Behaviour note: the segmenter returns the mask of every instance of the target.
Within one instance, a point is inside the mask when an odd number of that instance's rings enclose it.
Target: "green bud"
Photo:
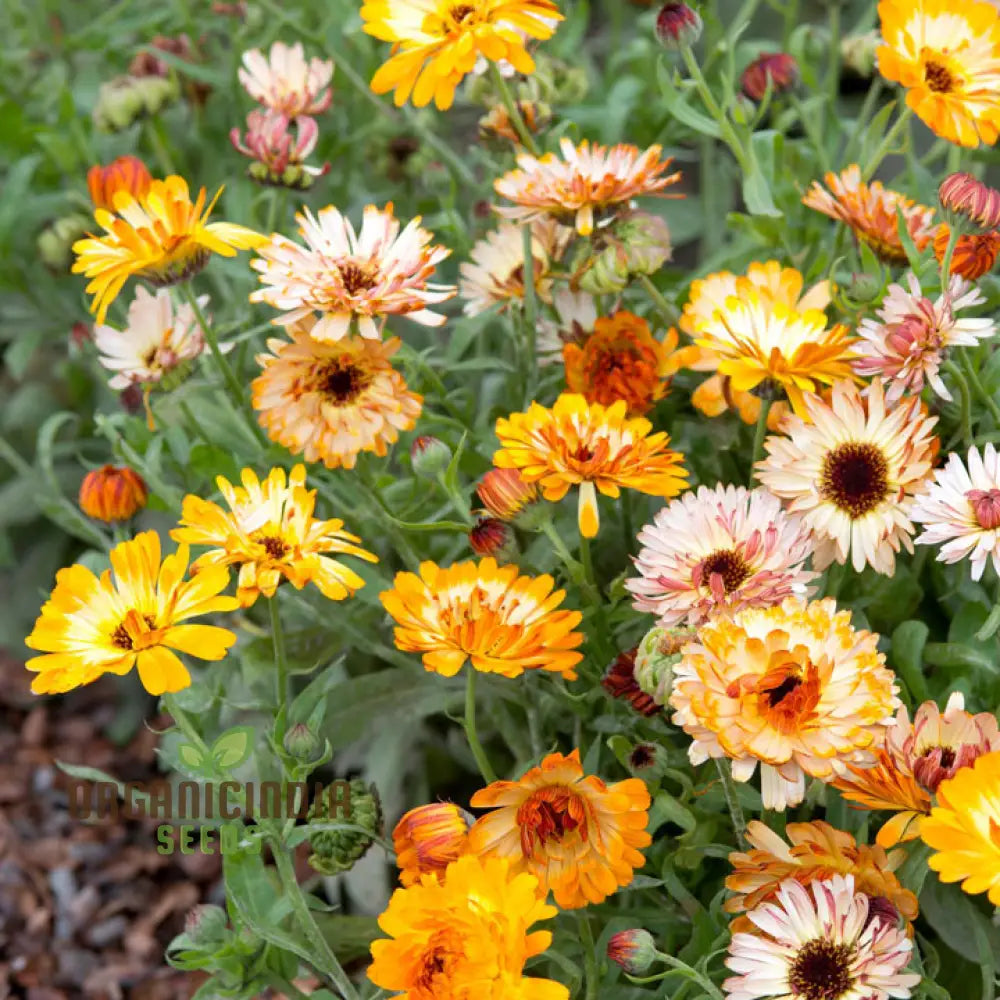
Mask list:
[[[429,435],[422,435],[415,438],[411,444],[410,452],[412,467],[418,477],[430,480],[436,480],[438,475],[445,472],[452,457],[452,452],[449,447],[437,438]]]
[[[608,942],[607,951],[608,958],[617,964],[629,975],[641,975],[648,971],[657,959],[658,955],[654,939],[650,933],[643,929],[628,929],[612,935]]]
[[[840,53],[844,69],[850,72],[860,79],[869,80],[874,76],[876,67],[876,52],[881,42],[878,31],[873,30],[859,35],[849,35],[843,38],[840,43]]]
[[[221,944],[228,935],[228,919],[224,910],[217,906],[209,904],[202,904],[194,907],[187,913],[184,927],[185,933],[193,943],[204,946]]]
[[[297,723],[286,731],[283,743],[285,751],[292,756],[306,763],[310,762],[316,758],[320,749],[320,742],[316,735],[303,723]]]
[[[878,276],[863,272],[852,274],[850,282],[843,290],[843,294],[846,300],[856,307],[861,307],[874,304],[882,298],[883,292],[883,280]]]
[[[75,214],[58,219],[43,230],[37,237],[36,245],[39,256],[43,264],[53,272],[68,272],[73,262],[72,246],[78,240],[84,237],[96,227],[90,216]]]
[[[610,294],[622,291],[634,276],[654,274],[672,255],[669,230],[666,223],[661,217],[644,212],[631,212],[618,217],[608,226],[599,230],[590,243],[581,242],[574,258],[574,270],[580,274],[579,286],[592,294]]]
[[[168,77],[147,76],[143,77],[119,76],[101,85],[93,114],[94,127],[103,132],[115,132],[124,130],[143,117],[155,114],[180,97],[180,89],[176,76],[172,75]]]
[[[668,628],[657,625],[645,635],[637,647],[634,669],[634,677],[641,690],[661,706],[666,704],[672,689],[673,668],[681,660],[681,647],[696,636],[694,630]]]
[[[345,818],[338,813],[332,817],[328,815],[328,799],[324,796],[314,802],[309,811],[308,820],[315,823],[345,823],[363,829],[319,830],[312,834],[309,842],[313,853],[308,858],[309,865],[316,871],[326,875],[334,875],[350,869],[364,855],[374,842],[373,837],[382,835],[384,827],[380,800],[375,785],[366,785],[362,779],[353,779],[350,783],[350,816]]]

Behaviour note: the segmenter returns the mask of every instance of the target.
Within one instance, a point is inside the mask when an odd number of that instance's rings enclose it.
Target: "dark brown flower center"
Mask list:
[[[268,555],[272,559],[281,559],[289,550],[288,545],[279,537],[266,535],[255,539],[259,544],[263,545]]]
[[[354,295],[372,288],[378,283],[379,275],[377,266],[372,263],[363,264],[352,260],[348,260],[338,263],[337,268],[345,289],[349,294]]]
[[[820,938],[806,943],[794,958],[789,973],[789,984],[793,993],[807,1000],[837,1000],[850,990],[854,981],[851,972],[852,947],[847,945]]]
[[[130,651],[134,648],[134,644],[124,622],[121,622],[111,634],[111,641],[114,646],[124,650]],[[154,628],[155,620],[153,616],[144,614],[143,618],[147,627],[151,630]]]
[[[370,373],[346,360],[336,360],[331,362],[327,368],[320,373],[318,389],[338,405],[345,405],[352,402],[370,385],[373,377]]]
[[[949,93],[956,89],[956,80],[947,66],[935,60],[928,60],[925,64],[925,82],[930,90],[939,93]]]
[[[727,594],[738,588],[747,578],[750,574],[751,570],[739,553],[733,550],[719,550],[709,555],[701,564],[702,577],[704,582],[710,582],[713,575],[717,574],[721,577],[724,589]]]
[[[475,7],[470,4],[457,4],[451,8],[450,15],[456,24],[460,24],[471,14],[475,12]]]
[[[824,461],[821,478],[821,491],[823,496],[852,518],[859,518],[878,507],[889,495],[888,474],[888,464],[882,451],[873,444],[849,442],[838,446],[828,453]]]

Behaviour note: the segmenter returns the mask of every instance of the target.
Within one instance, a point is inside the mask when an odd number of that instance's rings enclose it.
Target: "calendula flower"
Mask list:
[[[913,776],[930,794],[935,794],[941,782],[953,778],[960,769],[969,767],[977,758],[1000,749],[1000,732],[996,718],[989,711],[973,715],[965,711],[964,695],[956,690],[950,696],[942,713],[933,701],[924,702],[915,713],[912,735],[908,735],[901,749],[912,764]],[[891,735],[895,736],[900,732],[894,728]]]
[[[852,628],[850,612],[837,610],[833,599],[805,603],[791,597],[774,607],[748,609],[710,621],[699,629],[697,641],[684,647],[682,659],[675,667],[670,703],[676,712],[672,719],[694,739],[688,754],[693,765],[711,758],[730,757],[735,781],[748,781],[760,761],[764,808],[783,810],[803,801],[806,774],[828,782],[835,777],[839,763],[873,763],[872,747],[877,746],[900,703],[893,673],[884,666],[884,655],[877,651],[877,635]]]
[[[142,477],[130,468],[107,464],[86,474],[80,486],[78,501],[83,512],[92,518],[110,523],[128,520],[145,507],[148,499],[148,488]]]
[[[478,124],[479,135],[481,140],[503,140],[521,148],[521,139],[507,109],[501,103],[492,107],[487,114],[480,118]],[[517,107],[525,127],[531,135],[537,134],[547,126],[551,117],[550,108],[546,104],[530,100],[517,100]]]
[[[991,559],[995,570],[1000,574],[1000,459],[993,444],[987,442],[982,453],[974,447],[968,451],[967,467],[958,454],[951,453],[944,468],[934,470],[934,479],[915,499],[910,515],[923,529],[915,544],[942,545],[937,559],[950,564],[970,557],[972,579],[982,579],[987,561]]]
[[[857,328],[861,339],[857,347],[858,358],[854,363],[854,370],[864,376],[877,376],[885,380],[887,403],[895,403],[905,393],[919,396],[926,380],[937,395],[950,401],[951,396],[939,374],[947,349],[954,346],[972,346],[997,332],[991,318],[961,318],[957,315],[961,310],[982,304],[986,301],[979,291],[957,276],[953,276],[946,291],[933,300],[923,295],[918,279],[911,273],[907,275],[908,289],[899,284],[890,285],[875,319],[865,318]]]
[[[964,278],[970,281],[974,281],[991,271],[1000,252],[1000,231],[995,230],[983,233],[972,233],[960,235],[954,245],[949,271],[950,275]],[[950,237],[950,230],[947,224],[940,224],[933,239],[934,254],[939,263],[943,263]]]
[[[503,222],[497,229],[475,244],[470,253],[470,261],[461,263],[459,294],[465,301],[462,312],[471,316],[480,314],[498,304],[503,312],[512,302],[523,301],[525,293],[525,258],[522,226]],[[551,272],[567,247],[572,231],[547,218],[531,225],[531,252],[534,291],[539,300],[551,301],[552,280]]]
[[[937,136],[967,147],[995,144],[1000,130],[1000,28],[995,7],[985,0],[882,0],[878,6],[883,44],[877,51],[877,65],[882,76],[905,87],[907,104]]]
[[[667,187],[681,179],[680,171],[665,176],[672,163],[672,158],[660,159],[662,148],[656,144],[643,151],[632,145],[620,144],[610,148],[584,141],[577,147],[565,136],[560,142],[561,158],[550,152],[539,158],[525,152],[517,157],[518,167],[494,181],[495,193],[515,204],[511,207],[499,206],[496,210],[506,218],[523,222],[549,217],[568,225],[574,225],[579,234],[586,236],[636,197],[661,193]]]
[[[148,191],[139,198],[127,190],[118,190],[113,197],[114,212],[99,208],[95,210],[95,220],[105,235],[78,240],[72,247],[77,257],[72,270],[91,279],[86,291],[94,295],[91,307],[99,323],[103,323],[109,307],[130,277],[142,278],[155,286],[169,285],[189,278],[203,267],[212,253],[232,258],[241,249],[252,248],[266,241],[266,237],[242,226],[230,223],[207,221],[222,188],[206,207],[206,189],[201,189],[195,202],[191,202],[187,181],[173,174],[164,180],[152,180]]]
[[[153,180],[143,161],[132,155],[117,157],[112,163],[105,166],[96,165],[90,168],[87,175],[88,189],[95,209],[114,211],[114,196],[117,191],[124,190],[137,199],[142,199],[147,193]]]
[[[856,891],[855,877],[837,875],[811,884],[811,892],[792,878],[779,888],[774,902],[763,904],[748,914],[754,933],[734,933],[725,964],[735,974],[722,984],[727,1000],[885,1000],[910,997],[910,990],[920,982],[920,975],[903,972],[912,957],[912,940],[890,920],[880,916],[865,893]]]
[[[258,48],[244,52],[242,58],[243,67],[238,70],[239,80],[249,95],[265,107],[293,118],[300,115],[314,115],[325,111],[333,99],[329,85],[334,71],[334,61],[315,58],[306,61],[301,43],[296,43],[290,46],[280,41],[275,41],[266,57]]]
[[[878,181],[868,183],[862,182],[860,166],[852,164],[840,173],[828,172],[825,176],[826,189],[815,180],[803,200],[804,204],[849,226],[858,240],[866,243],[880,259],[891,265],[906,264],[908,259],[898,232],[897,211],[901,212],[908,232],[918,251],[923,251],[936,233],[932,208],[916,203],[898,192],[887,189]]]
[[[556,319],[543,317],[538,320],[536,336],[536,347],[537,359],[539,367],[563,363],[563,347],[570,342],[582,343],[594,328],[598,317],[597,304],[593,295],[585,292],[575,292],[566,286],[560,286],[552,293],[552,305]]]
[[[419,227],[420,217],[415,218],[401,231],[390,201],[382,210],[371,204],[365,207],[360,233],[334,206],[326,206],[315,217],[307,207],[297,217],[299,235],[307,242],[305,248],[276,233],[258,251],[260,256],[252,262],[264,287],[250,294],[251,302],[264,302],[283,312],[272,322],[285,327],[318,311],[322,315],[310,332],[315,339],[332,343],[349,335],[353,321],[362,337],[378,340],[381,334],[374,318],[402,314],[423,325],[440,326],[446,318],[425,308],[453,297],[456,288],[428,282],[437,264],[451,253],[446,247],[431,245],[433,234]]]
[[[931,432],[937,418],[923,415],[918,397],[903,399],[894,408],[886,408],[882,384],[876,380],[862,399],[857,388],[843,381],[834,386],[830,404],[813,395],[805,398],[809,422],[789,415],[782,428],[787,437],[770,436],[764,441],[768,456],[757,465],[759,480],[778,496],[790,502],[788,509],[800,516],[814,536],[814,564],[821,570],[834,561],[845,563],[849,557],[857,573],[868,563],[879,573],[891,575],[901,545],[911,552],[913,528],[909,515],[913,495],[920,490],[930,473],[936,440]]]
[[[756,909],[761,903],[774,901],[783,882],[792,878],[805,887],[836,875],[853,875],[857,892],[866,894],[872,908],[878,900],[887,912],[891,909],[910,922],[918,916],[917,897],[901,885],[895,872],[905,859],[905,852],[898,851],[888,854],[881,847],[858,844],[851,834],[837,829],[822,820],[788,824],[784,839],[757,820],[750,820],[745,835],[751,849],[745,853],[735,852],[728,856],[734,872],[726,878],[726,887],[736,894],[725,902],[724,910],[738,915]],[[740,917],[732,921],[731,931],[754,931],[754,926],[748,918]]]
[[[962,229],[986,232],[1000,228],[1000,192],[967,172],[955,172],[946,177],[939,187],[939,202],[948,222]]]
[[[443,568],[431,561],[421,562],[419,575],[403,571],[395,576],[393,588],[378,595],[383,605],[397,623],[394,633],[396,647],[406,652],[420,652],[426,670],[454,677],[468,660],[475,670],[514,678],[530,668],[560,673],[568,680],[576,679],[575,667],[583,657],[576,649],[583,642],[583,633],[573,631],[582,619],[581,612],[559,609],[566,591],[554,590],[554,579],[550,575],[523,576],[516,565],[499,566],[492,557],[477,563],[470,561]]]
[[[1000,750],[979,757],[970,767],[962,768],[950,779],[941,783],[937,790],[937,803],[930,815],[920,822],[920,836],[926,844],[936,851],[928,860],[929,867],[946,883],[962,881],[961,888],[970,895],[988,891],[988,897],[993,906],[1000,906],[1000,846],[997,841],[997,831],[1000,825]]]
[[[390,359],[400,346],[398,337],[382,341],[352,337],[333,343],[320,342],[310,335],[315,317],[307,317],[290,328],[291,341],[275,338],[267,342],[269,352],[256,356],[264,372],[252,382],[253,405],[268,436],[308,462],[322,461],[328,468],[353,468],[361,451],[386,456],[388,446],[397,440],[400,431],[412,429],[422,409],[422,397],[409,391],[402,376],[392,368]]]
[[[251,468],[241,470],[242,487],[235,487],[221,475],[215,480],[229,510],[190,493],[184,498],[180,526],[171,533],[175,541],[212,548],[191,566],[194,573],[210,566],[239,566],[237,595],[243,607],[251,606],[259,596],[273,597],[280,582],[287,579],[297,590],[312,582],[328,600],[344,600],[365,584],[363,579],[333,555],[351,555],[373,563],[378,557],[358,546],[359,538],[342,530],[342,519],[319,520],[314,518],[316,491],[305,488],[305,466],[296,465],[286,479],[285,469],[273,468],[263,484]]]
[[[534,483],[526,483],[517,469],[491,469],[483,477],[477,488],[477,493],[486,510],[495,517],[505,521],[514,521],[538,500],[538,490]]]
[[[531,74],[536,66],[525,48],[526,37],[547,40],[563,17],[553,0],[366,0],[361,9],[365,32],[379,39],[393,43],[393,55],[377,71],[371,81],[371,88],[378,95],[394,90],[394,103],[400,107],[410,98],[416,107],[426,106],[432,99],[440,111],[452,106],[456,87],[474,68],[480,55],[493,62],[507,61],[518,73]]]
[[[329,169],[329,162],[320,167],[306,165],[305,161],[314,149],[318,140],[319,130],[315,119],[302,115],[292,118],[282,112],[268,109],[254,109],[247,117],[245,137],[237,127],[230,131],[230,141],[236,150],[253,160],[248,170],[249,176],[260,183],[302,189],[308,188],[316,177],[324,175]]]
[[[206,660],[221,660],[236,640],[235,634],[224,628],[200,624],[181,624],[196,616],[237,609],[237,599],[218,595],[228,585],[228,569],[213,567],[187,581],[188,549],[184,545],[161,561],[160,537],[150,530],[115,546],[110,553],[111,568],[98,577],[80,563],[57,571],[55,587],[24,644],[44,654],[27,660],[26,668],[38,674],[31,686],[36,694],[62,693],[93,682],[106,673],[125,675],[135,666],[145,690],[154,695],[181,690],[191,684],[190,674],[173,649]]]
[[[658,512],[652,524],[646,525],[638,535],[641,548],[634,562],[639,575],[626,580],[625,587],[633,596],[635,609],[657,615],[661,624],[699,626],[713,616],[731,613],[745,608],[774,605],[791,596],[805,597],[814,590],[808,585],[817,575],[804,567],[812,549],[809,531],[797,517],[785,514],[778,499],[766,490],[720,485],[714,489],[703,486],[683,494]]]
[[[528,411],[497,420],[496,431],[501,446],[492,459],[499,468],[517,468],[526,482],[538,482],[545,499],[555,503],[563,498],[572,486],[579,485],[578,524],[583,537],[595,537],[599,527],[597,491],[617,499],[622,487],[657,496],[672,497],[684,488],[687,472],[681,465],[683,456],[667,448],[669,437],[663,432],[651,434],[652,426],[646,418],[627,418],[627,404],[623,399],[608,407],[588,403],[581,395],[563,393],[550,410],[533,401]]]
[[[400,870],[400,880],[405,887],[420,883],[423,875],[443,876],[448,866],[465,852],[468,831],[472,818],[463,810],[451,802],[438,802],[420,806],[410,810],[400,819],[392,833],[397,865]]]
[[[642,779],[630,778],[608,786],[595,775],[585,775],[577,749],[567,756],[554,752],[516,781],[498,781],[475,793],[470,801],[474,808],[488,808],[493,811],[477,820],[469,832],[468,849],[472,854],[509,860],[514,871],[529,872],[538,879],[541,894],[551,891],[558,906],[566,910],[601,902],[619,888],[632,882],[635,871],[646,862],[640,850],[650,845],[652,837],[646,832],[650,795]]]

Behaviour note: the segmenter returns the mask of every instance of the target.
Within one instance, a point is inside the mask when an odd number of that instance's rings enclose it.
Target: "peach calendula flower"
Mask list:
[[[653,521],[639,532],[640,552],[633,560],[639,575],[626,580],[625,587],[633,596],[635,609],[657,615],[661,625],[669,626],[683,623],[697,627],[712,617],[749,607],[774,605],[791,596],[806,597],[814,590],[809,585],[818,575],[804,568],[812,549],[809,532],[798,518],[784,512],[778,499],[765,490],[721,485],[712,490],[703,485],[678,497],[658,512]]]
[[[969,767],[961,769],[950,779],[941,783],[937,791],[937,802],[930,815],[920,821],[920,835],[923,841],[936,852],[928,860],[929,867],[946,883],[962,881],[961,888],[968,894],[987,892],[993,906],[1000,906],[1000,844],[997,839],[1000,828],[1000,751],[994,751],[979,758]]]
[[[523,226],[502,222],[499,227],[474,245],[470,253],[470,260],[461,264],[459,294],[465,301],[463,313],[470,316],[478,315],[499,304],[501,312],[514,302],[523,301],[525,293],[525,262]],[[554,266],[562,256],[572,235],[572,231],[547,218],[531,225],[531,247],[533,283],[536,296],[543,301],[550,301],[553,282],[551,275]]]
[[[307,207],[296,217],[305,248],[277,233],[258,250],[260,256],[251,263],[264,286],[249,295],[252,302],[265,302],[283,312],[272,323],[287,326],[317,311],[321,317],[310,331],[314,339],[331,342],[347,337],[354,322],[361,336],[376,340],[382,335],[374,318],[402,314],[423,325],[440,326],[446,318],[425,308],[453,297],[456,288],[428,282],[436,266],[452,252],[443,246],[431,246],[433,235],[419,226],[420,217],[416,217],[401,231],[390,201],[382,210],[371,204],[365,207],[360,232],[332,205],[320,210],[315,217]]]
[[[872,763],[872,748],[878,745],[899,704],[894,675],[884,664],[884,655],[877,651],[877,635],[852,628],[850,611],[838,611],[832,598],[808,603],[791,598],[774,607],[748,609],[710,621],[699,629],[697,640],[684,647],[681,661],[675,667],[669,704],[676,710],[672,720],[694,739],[688,754],[693,765],[711,758],[730,757],[734,780],[747,782],[761,763],[763,807],[781,810],[803,801],[806,775],[828,782],[836,776],[838,765],[845,762]]]
[[[971,233],[960,235],[954,245],[949,272],[953,276],[957,275],[970,281],[974,281],[991,271],[1000,252],[1000,231],[995,230],[983,233]],[[934,254],[939,263],[943,264],[950,237],[950,231],[947,224],[941,224],[936,232],[933,242]]]
[[[948,564],[970,557],[972,580],[981,580],[988,560],[992,561],[995,570],[1000,574],[1000,458],[993,444],[988,442],[981,453],[974,447],[969,450],[966,465],[958,454],[950,454],[945,466],[934,471],[934,479],[915,499],[909,516],[924,529],[915,540],[916,544],[931,545],[942,544],[937,559]]]
[[[95,209],[95,221],[105,231],[101,237],[90,236],[74,243],[73,250],[77,257],[72,270],[91,279],[86,291],[94,295],[91,307],[99,323],[103,323],[109,307],[130,277],[142,278],[155,286],[169,285],[187,279],[203,268],[212,252],[227,257],[236,256],[237,250],[252,248],[266,241],[266,237],[242,226],[230,223],[207,221],[222,188],[206,207],[206,191],[202,187],[195,202],[190,199],[187,181],[173,174],[164,180],[153,180],[147,192],[139,198],[126,190],[118,190],[113,197],[114,210]]]
[[[688,474],[681,464],[683,455],[668,449],[669,438],[665,432],[652,433],[652,424],[643,417],[627,418],[627,404],[623,399],[606,408],[599,404],[588,404],[582,395],[563,393],[550,410],[533,401],[527,412],[514,413],[497,421],[496,432],[501,447],[493,456],[495,466],[518,469],[526,482],[538,483],[545,499],[554,503],[562,499],[573,485],[579,485],[578,523],[581,534],[588,539],[596,536],[599,526],[597,491],[616,499],[623,487],[667,499],[682,491]]]
[[[90,168],[87,175],[88,189],[95,209],[114,211],[114,196],[117,191],[124,190],[137,199],[143,198],[148,191],[153,180],[143,161],[132,155],[120,156],[107,166],[96,165]]]
[[[907,275],[908,289],[899,284],[891,284],[875,318],[865,318],[858,327],[859,340],[854,370],[864,376],[878,376],[886,381],[886,403],[893,404],[905,393],[919,395],[926,380],[936,394],[947,400],[952,398],[939,374],[947,349],[954,346],[972,346],[997,332],[992,318],[960,318],[957,314],[964,309],[983,304],[986,300],[979,291],[957,276],[953,276],[946,291],[933,300],[923,295],[918,279],[911,273]]]
[[[518,167],[494,181],[496,194],[513,202],[514,206],[499,206],[495,209],[506,218],[523,222],[549,217],[567,225],[574,225],[577,232],[585,236],[637,197],[654,194],[663,197],[684,197],[662,194],[663,189],[677,182],[681,176],[680,171],[665,175],[673,162],[671,158],[660,159],[662,148],[656,144],[643,151],[634,145],[621,144],[608,148],[585,140],[577,147],[566,137],[560,140],[561,158],[551,152],[539,158],[525,152],[517,157]]]
[[[849,226],[857,239],[865,243],[885,263],[896,265],[906,264],[908,259],[898,232],[897,212],[901,212],[908,232],[918,251],[923,251],[934,237],[936,229],[931,208],[915,203],[904,195],[886,188],[878,181],[867,183],[862,181],[860,167],[854,163],[840,173],[828,172],[825,176],[826,189],[815,180],[803,200],[803,204]]]
[[[392,55],[377,71],[371,81],[371,89],[378,95],[394,90],[394,103],[401,107],[410,97],[415,106],[423,107],[433,100],[440,111],[452,106],[456,87],[474,68],[480,55],[493,62],[507,61],[520,74],[532,74],[536,65],[524,46],[528,37],[543,40],[550,38],[563,16],[552,0],[366,0],[360,10],[365,32],[381,40],[393,43]]]
[[[564,590],[554,590],[554,579],[548,575],[533,577],[522,575],[516,565],[499,566],[493,557],[477,562],[468,561],[443,568],[431,561],[421,562],[419,575],[403,571],[395,576],[393,588],[378,595],[383,605],[397,623],[393,636],[400,651],[420,653],[426,670],[454,677],[468,660],[475,670],[514,678],[530,668],[563,674],[568,681],[576,678],[575,666],[584,658],[576,649],[583,642],[583,633],[573,631],[583,618],[579,611],[558,609],[565,596]]]
[[[328,468],[353,468],[361,451],[385,457],[389,445],[396,441],[400,432],[412,429],[422,409],[422,396],[409,391],[401,374],[393,368],[390,360],[401,344],[397,337],[382,341],[351,337],[332,343],[319,342],[310,335],[314,317],[308,317],[289,328],[291,341],[272,337],[267,343],[269,352],[256,356],[263,371],[252,383],[253,406],[270,438],[308,462],[322,461]]]
[[[894,920],[886,917],[856,885],[853,875],[833,875],[806,888],[792,878],[781,885],[773,902],[764,903],[748,914],[753,931],[733,933],[725,965],[735,974],[721,985],[728,1000],[882,1000],[910,998],[912,988],[920,984],[920,974],[904,972],[913,955],[913,942]]]
[[[78,501],[83,512],[92,518],[110,523],[128,520],[146,506],[148,495],[148,487],[140,475],[130,468],[107,464],[86,474],[80,486]]]
[[[28,659],[26,668],[38,674],[31,686],[36,694],[62,693],[94,681],[106,673],[125,675],[135,666],[145,689],[155,696],[189,687],[192,678],[174,650],[206,660],[222,660],[237,637],[227,629],[203,624],[181,624],[196,616],[237,609],[237,599],[219,595],[229,582],[228,569],[214,566],[190,580],[184,579],[188,564],[188,547],[183,545],[161,561],[160,537],[152,530],[115,546],[110,553],[111,569],[97,576],[80,563],[57,571],[56,585],[24,644],[45,654]]]
[[[901,545],[911,553],[913,528],[909,515],[913,495],[922,489],[931,472],[936,439],[931,432],[937,418],[923,415],[918,397],[906,397],[894,407],[886,407],[882,382],[872,382],[864,399],[855,386],[842,382],[834,386],[830,404],[815,396],[805,397],[808,422],[791,414],[783,424],[784,437],[770,436],[764,440],[768,456],[757,464],[759,481],[788,503],[789,511],[799,515],[814,535],[814,565],[822,570],[832,562],[846,563],[849,557],[857,573],[869,564],[879,573],[891,575]]]
[[[905,87],[907,104],[937,136],[966,147],[995,144],[1000,132],[1000,27],[995,6],[985,0],[883,0],[878,6],[883,44],[876,53],[878,69],[882,76]]]
[[[472,795],[471,806],[493,810],[477,820],[469,831],[468,850],[476,855],[510,860],[515,871],[529,872],[537,878],[542,895],[551,891],[558,906],[566,910],[598,903],[633,880],[635,871],[646,863],[641,851],[653,840],[646,830],[650,797],[644,781],[633,777],[608,786],[595,775],[585,775],[577,749],[567,756],[554,752],[516,781],[497,781]]]
[[[267,57],[258,49],[248,50],[242,54],[243,67],[238,70],[239,80],[249,95],[265,107],[293,118],[300,115],[314,115],[325,111],[333,99],[329,85],[334,71],[334,61],[315,58],[306,61],[301,43],[296,43],[290,46],[280,41],[274,41]]]
[[[894,873],[905,859],[905,852],[897,850],[888,855],[882,847],[859,844],[851,834],[837,829],[822,820],[788,824],[785,833],[787,841],[756,819],[748,823],[746,835],[751,850],[728,855],[734,872],[726,878],[726,887],[736,895],[726,901],[724,908],[729,913],[742,914],[774,899],[782,883],[791,878],[805,886],[838,875],[853,875],[857,891],[868,896],[872,908],[879,904],[889,916],[893,910],[910,923],[919,915],[916,895],[903,887]],[[731,931],[753,931],[754,925],[745,916],[732,920]]]
[[[392,834],[400,880],[405,887],[421,882],[421,877],[429,874],[440,876],[444,874],[447,866],[458,859],[465,852],[468,830],[473,818],[452,802],[436,802],[410,809],[398,822]]]
[[[250,468],[241,470],[242,487],[235,487],[221,475],[215,480],[229,510],[190,493],[184,498],[180,526],[170,533],[175,541],[212,548],[193,563],[192,572],[200,572],[210,566],[239,566],[237,597],[244,608],[253,604],[259,596],[273,597],[283,579],[299,589],[312,582],[328,600],[343,600],[365,585],[363,579],[335,556],[350,555],[375,563],[378,557],[358,546],[359,538],[342,530],[342,519],[319,520],[314,518],[316,491],[305,488],[305,466],[296,464],[287,478],[284,469],[274,468],[262,483]]]

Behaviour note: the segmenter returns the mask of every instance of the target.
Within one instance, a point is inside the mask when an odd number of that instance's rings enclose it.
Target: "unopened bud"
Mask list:
[[[194,907],[186,914],[184,925],[184,931],[194,944],[208,945],[220,942],[226,937],[228,919],[225,911],[218,906],[209,904],[202,904]]]
[[[703,28],[703,23],[699,14],[685,3],[679,2],[671,2],[664,5],[657,17],[655,29],[658,40],[667,49],[673,51],[692,47],[700,38]]]
[[[140,475],[128,467],[116,467],[109,464],[87,473],[80,486],[78,501],[83,512],[94,519],[110,523],[127,521],[146,506],[148,495],[147,485]]]
[[[844,294],[851,304],[857,306],[870,305],[881,299],[883,291],[883,282],[880,277],[863,272],[852,274],[850,281],[844,289]]]
[[[478,556],[491,556],[502,563],[511,561],[517,555],[517,549],[513,534],[508,524],[496,518],[488,517],[479,519],[469,533],[469,545]]]
[[[627,759],[627,766],[633,775],[647,781],[656,781],[665,774],[669,766],[669,759],[666,750],[660,745],[649,742],[640,742],[633,747]]]
[[[95,127],[101,132],[116,132],[125,130],[143,117],[154,115],[179,98],[180,90],[176,76],[172,75],[168,77],[150,76],[120,76],[102,85],[92,114]]]
[[[477,493],[487,512],[500,520],[511,521],[524,528],[531,530],[534,513],[539,510],[545,511],[538,503],[539,496],[537,487],[532,483],[525,482],[518,470],[494,468],[485,474],[477,489]]]
[[[648,971],[656,960],[658,954],[655,944],[655,940],[648,931],[640,928],[621,931],[611,936],[607,948],[607,957],[618,965],[629,975],[641,975]]]
[[[422,478],[432,480],[445,471],[452,457],[451,449],[438,438],[427,435],[421,435],[413,440],[410,450],[412,467],[416,475]]]
[[[795,58],[788,53],[764,53],[748,65],[741,76],[741,88],[744,95],[754,101],[762,101],[770,82],[772,93],[779,94],[793,88],[799,80],[799,69]]]
[[[288,729],[284,738],[283,745],[286,752],[292,756],[306,762],[313,760],[318,754],[320,743],[316,735],[303,723],[297,723]]]
[[[848,35],[841,40],[840,51],[843,66],[846,71],[863,80],[869,80],[874,76],[876,65],[876,52],[881,43],[879,33],[873,30],[859,35]]]
[[[643,637],[637,648],[635,660],[634,675],[640,690],[647,694],[659,705],[666,705],[672,688],[674,666],[681,661],[681,650],[685,643],[692,640],[696,634],[694,630],[669,628],[657,625]]]
[[[311,834],[309,842],[312,852],[308,859],[309,865],[322,874],[333,875],[350,869],[370,848],[376,836],[383,834],[383,819],[380,800],[375,785],[367,785],[362,779],[350,780],[349,817],[340,816],[339,812],[331,816],[331,806],[325,797],[320,797],[310,807],[308,818],[310,823],[350,824],[351,829],[320,829]]]
[[[645,212],[634,212],[623,215],[597,234],[591,244],[583,242],[574,264],[580,288],[592,294],[612,294],[622,291],[634,276],[654,274],[671,258],[672,252],[669,230],[666,223],[661,217]]]
[[[37,237],[36,246],[40,260],[51,271],[57,273],[69,272],[74,259],[72,248],[73,244],[84,237],[96,227],[91,217],[80,214],[74,214],[57,220],[45,228]]]
[[[949,175],[941,184],[939,190],[939,201],[947,222],[960,232],[986,232],[1000,228],[1000,192],[983,183],[970,174],[960,172]]]

